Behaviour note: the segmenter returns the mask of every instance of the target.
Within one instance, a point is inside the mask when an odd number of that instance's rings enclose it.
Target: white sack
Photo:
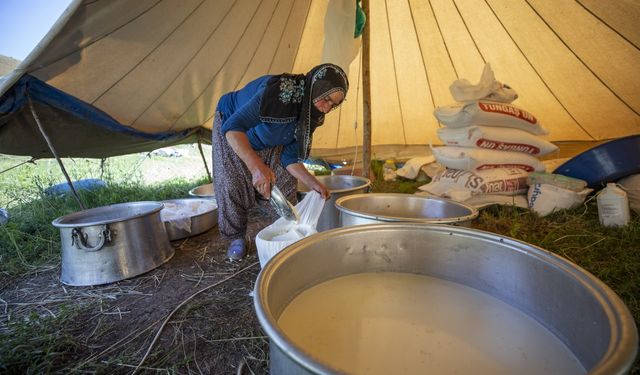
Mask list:
[[[430,156],[418,157],[410,159],[406,162],[404,164],[402,168],[397,169],[396,174],[401,177],[409,179],[415,179],[420,172],[422,167],[435,161],[435,157],[431,154]]]
[[[491,170],[476,171],[448,169],[433,177],[432,181],[425,185],[419,187],[420,190],[428,192],[434,195],[459,201],[465,201],[474,196],[484,194],[517,195],[526,193],[528,187],[526,183],[528,173],[522,169],[514,168],[496,168]]]
[[[583,180],[558,174],[547,173],[541,172],[533,172],[528,175],[527,181],[528,185],[541,184],[548,184],[556,186],[577,192],[583,191],[587,186],[587,182]]]
[[[491,149],[501,151],[508,151],[521,152],[537,156],[545,155],[555,151],[559,148],[550,142],[523,130],[513,128],[482,126],[468,126],[470,127],[458,128],[445,127],[437,129],[438,135],[445,145]]]
[[[529,208],[541,216],[545,216],[559,210],[575,208],[584,202],[587,195],[593,191],[593,189],[587,188],[580,192],[576,192],[549,184],[536,184],[530,186],[527,196]]]
[[[435,117],[443,124],[448,127],[458,128],[476,125],[481,125],[503,127],[515,128],[523,130],[535,135],[547,135],[549,133],[538,121],[532,114],[511,104],[486,101],[479,101],[468,103],[462,103],[438,107],[434,111]]]
[[[479,82],[475,85],[471,84],[467,79],[460,79],[453,82],[449,89],[454,99],[461,102],[470,101],[474,101],[480,99],[485,99],[497,102],[501,102],[510,103],[518,98],[518,94],[512,88],[496,80],[489,63],[486,63]]]
[[[295,207],[300,219],[299,222],[289,221],[283,218],[280,218],[270,225],[258,232],[255,242],[261,267],[264,267],[268,260],[286,247],[305,237],[317,233],[316,228],[320,215],[324,206],[325,201],[320,194],[314,191],[310,191]]]
[[[477,170],[482,170],[496,168],[519,168],[528,172],[539,171],[544,171],[545,167],[539,160],[530,155],[518,152],[503,151],[499,151],[484,149],[447,146],[441,147],[433,147],[432,152],[439,163],[450,169]]]

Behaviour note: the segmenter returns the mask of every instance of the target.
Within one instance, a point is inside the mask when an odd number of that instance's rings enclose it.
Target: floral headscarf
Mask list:
[[[322,125],[324,121],[324,114],[317,109],[313,103],[334,92],[341,91],[346,96],[348,89],[348,80],[345,73],[339,66],[327,63],[317,66],[305,75],[299,74],[283,74],[274,76],[269,79],[261,100],[260,111],[260,120],[264,122],[283,123],[297,121],[296,133],[295,135],[298,142],[298,161],[301,162],[307,158],[310,152],[313,133],[317,127]]]

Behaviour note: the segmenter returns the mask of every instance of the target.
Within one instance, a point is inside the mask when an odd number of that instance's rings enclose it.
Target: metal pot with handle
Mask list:
[[[159,215],[164,204],[157,202],[131,202],[95,208],[74,213],[55,219],[51,224],[60,229],[62,254],[61,281],[66,285],[80,286],[104,284],[130,278],[154,269],[170,259],[174,254],[174,250],[171,246],[164,226]]]

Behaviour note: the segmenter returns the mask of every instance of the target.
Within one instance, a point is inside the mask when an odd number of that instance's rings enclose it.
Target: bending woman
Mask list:
[[[328,189],[306,170],[302,162],[309,156],[314,130],[323,124],[325,114],[336,108],[343,102],[348,90],[348,80],[342,68],[332,64],[321,64],[306,74],[285,74],[263,76],[249,83],[242,89],[223,95],[218,102],[212,132],[214,185],[218,208],[218,223],[221,236],[231,242],[226,254],[233,260],[241,259],[246,253],[247,214],[260,198],[269,199],[272,184],[276,184],[290,202],[296,203],[297,179],[326,198],[330,197]]]

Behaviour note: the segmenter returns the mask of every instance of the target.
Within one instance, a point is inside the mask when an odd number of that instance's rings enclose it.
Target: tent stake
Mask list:
[[[208,179],[210,183],[213,182],[212,177],[208,168],[205,156],[203,152],[202,146],[201,144],[200,137],[198,137],[198,146],[204,165],[206,173],[207,173]]]
[[[362,36],[362,68],[363,90],[363,168],[362,172],[364,177],[370,178],[371,173],[371,101],[370,78],[370,31],[369,24],[371,19],[369,12],[370,8],[369,4],[369,0],[362,0],[362,8],[364,11],[366,20]]]
[[[61,160],[58,156],[49,138],[45,132],[39,118],[36,113],[31,99],[29,95],[26,96],[28,100],[31,112],[36,122],[39,129],[49,148],[51,152],[54,156],[58,163],[77,202],[82,210],[86,209],[79,197],[64,166]]]

